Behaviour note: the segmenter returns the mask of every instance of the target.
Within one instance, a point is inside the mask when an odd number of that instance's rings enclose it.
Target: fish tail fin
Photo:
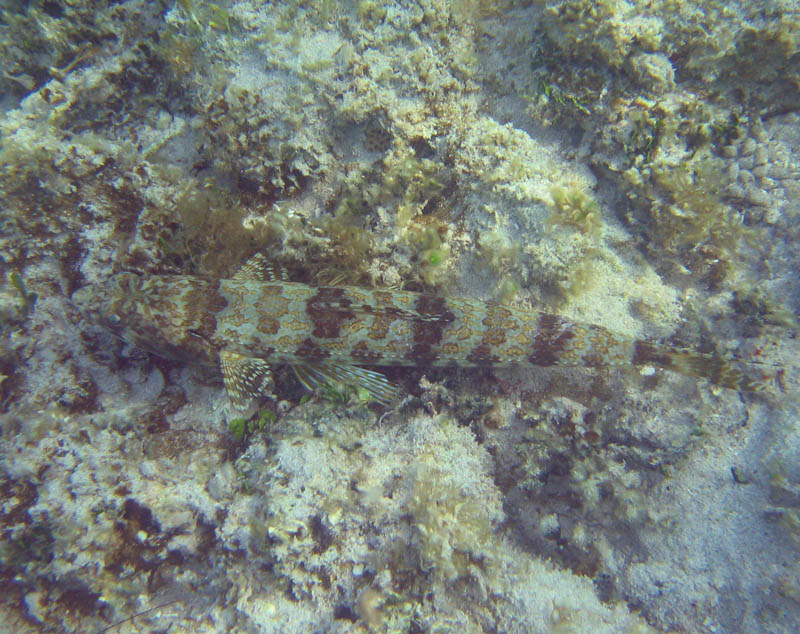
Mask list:
[[[753,392],[762,392],[778,379],[783,370],[773,366],[727,358],[718,355],[702,353],[689,349],[670,347],[642,341],[636,341],[634,349],[633,364],[638,365],[650,365],[668,369],[685,375],[704,379],[715,385],[740,391]]]

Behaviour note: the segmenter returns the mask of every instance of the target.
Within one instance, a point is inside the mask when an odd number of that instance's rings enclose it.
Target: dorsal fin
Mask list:
[[[282,281],[288,281],[288,276],[285,268],[281,265],[272,262],[261,253],[256,253],[247,260],[233,276],[232,279],[243,281],[246,280],[267,282]]]
[[[344,271],[336,269],[328,268],[318,272],[314,276],[314,283],[319,286],[360,286],[357,282],[357,276],[354,271]]]

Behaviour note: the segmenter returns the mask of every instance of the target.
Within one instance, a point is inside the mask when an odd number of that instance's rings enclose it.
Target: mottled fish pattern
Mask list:
[[[400,397],[399,389],[381,375],[361,366],[511,366],[515,365],[604,367],[611,366],[654,366],[705,379],[717,385],[739,390],[759,391],[772,376],[764,367],[650,342],[622,337],[596,325],[575,323],[560,316],[469,299],[394,290],[381,290],[347,286],[312,286],[278,279],[268,261],[256,254],[232,279],[213,279],[191,276],[143,276],[122,272],[99,284],[87,286],[73,293],[72,301],[89,320],[108,328],[124,340],[164,357],[220,367],[229,396],[238,404],[256,396],[271,396],[270,364],[289,363],[306,386],[312,387],[331,380],[364,387],[374,400],[386,404]]]

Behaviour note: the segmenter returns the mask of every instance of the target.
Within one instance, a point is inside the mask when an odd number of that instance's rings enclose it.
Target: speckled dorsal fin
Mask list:
[[[273,379],[269,364],[263,359],[244,356],[238,353],[222,349],[220,353],[220,362],[225,388],[232,401],[238,406],[245,406],[250,398],[265,397],[272,398]]]
[[[256,253],[248,259],[234,275],[232,279],[243,281],[246,280],[266,282],[283,281],[288,281],[288,275],[285,268],[281,265],[272,262],[262,254]]]
[[[357,277],[353,271],[344,271],[329,269],[315,273],[314,280],[315,284],[319,286],[345,286],[349,285],[356,286],[362,286],[357,283]]]
[[[302,384],[312,391],[321,386],[342,384],[349,385],[365,390],[373,400],[383,405],[387,405],[399,399],[401,392],[400,388],[391,382],[379,372],[353,366],[328,363],[323,364],[316,364],[292,365],[293,370]]]

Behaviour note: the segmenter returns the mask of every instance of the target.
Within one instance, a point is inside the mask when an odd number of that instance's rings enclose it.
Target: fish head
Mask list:
[[[126,272],[114,275],[103,281],[80,288],[72,294],[71,301],[88,322],[105,328],[124,341],[165,358],[209,363],[214,357],[214,350],[206,335],[210,336],[208,325],[201,322],[197,317],[203,314],[202,307],[206,281],[176,276],[146,276]]]

